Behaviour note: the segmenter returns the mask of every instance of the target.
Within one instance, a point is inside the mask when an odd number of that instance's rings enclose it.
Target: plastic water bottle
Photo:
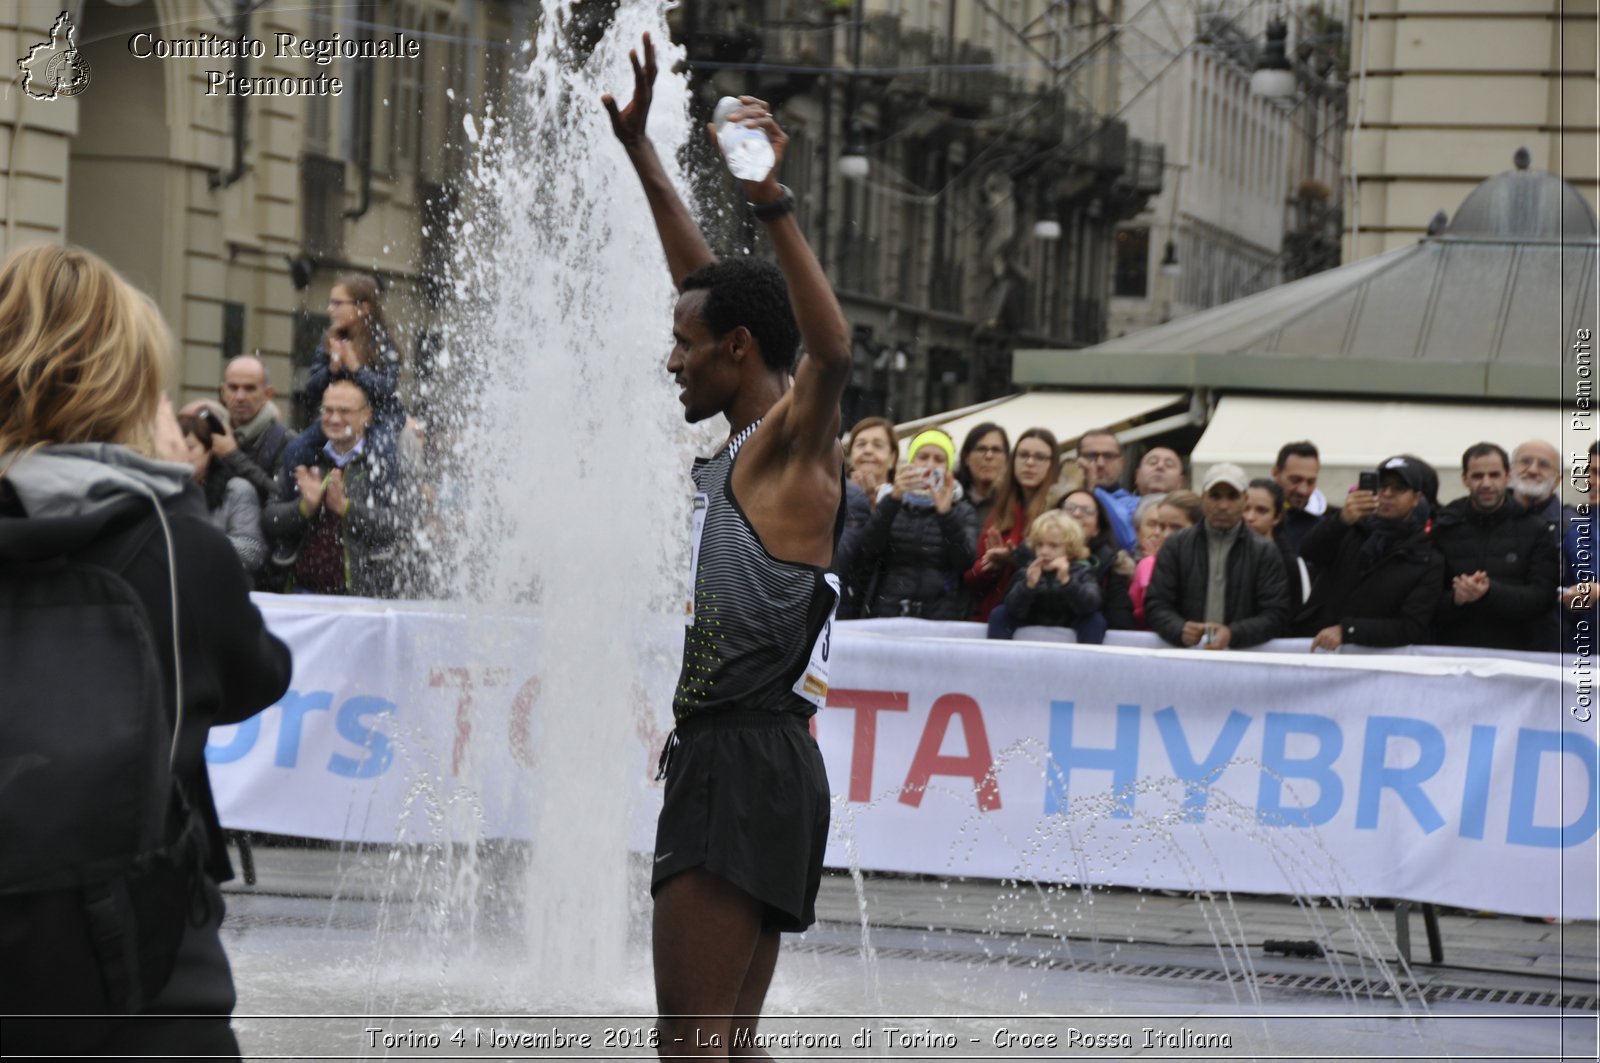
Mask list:
[[[737,178],[748,181],[760,181],[766,178],[775,164],[775,153],[769,140],[764,132],[729,121],[728,116],[743,105],[736,97],[726,96],[718,100],[713,117],[720,145],[724,153],[729,170]]]

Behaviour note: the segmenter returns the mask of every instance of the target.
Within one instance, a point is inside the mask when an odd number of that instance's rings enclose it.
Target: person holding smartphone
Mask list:
[[[1386,647],[1425,642],[1443,585],[1444,561],[1429,535],[1430,486],[1437,483],[1436,473],[1421,459],[1401,454],[1383,461],[1375,471],[1362,472],[1342,508],[1329,512],[1305,535],[1300,547],[1303,558],[1320,566],[1320,573],[1295,625],[1299,634],[1313,638],[1312,651],[1335,651],[1345,644]]]
[[[943,620],[965,620],[968,610],[961,580],[974,561],[977,537],[976,514],[965,500],[957,477],[952,474],[956,453],[954,440],[940,429],[929,429],[914,437],[908,449],[910,460],[897,468],[894,479],[879,489],[878,502],[858,546],[857,577],[864,592],[867,617],[904,616]]]
[[[262,527],[262,505],[254,487],[248,480],[231,473],[216,456],[216,437],[226,429],[212,411],[203,406],[194,415],[180,414],[177,422],[183,434],[187,459],[194,469],[194,481],[200,485],[212,523],[225,534],[233,545],[245,572],[253,576],[260,568],[266,557],[267,547]]]

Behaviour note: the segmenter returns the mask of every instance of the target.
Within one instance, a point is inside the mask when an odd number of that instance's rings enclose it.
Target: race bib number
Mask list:
[[[823,578],[834,593],[833,604],[812,648],[806,669],[792,689],[797,694],[821,709],[827,697],[832,628],[841,591],[839,577],[832,573],[826,573]]]
[[[690,626],[695,622],[695,600],[700,549],[706,520],[709,498],[706,493],[699,492],[694,495],[691,522],[690,559],[686,585],[685,625]]]

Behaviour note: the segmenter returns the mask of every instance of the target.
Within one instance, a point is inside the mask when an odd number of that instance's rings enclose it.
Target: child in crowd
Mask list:
[[[1032,557],[1021,556],[1005,598],[1006,613],[1011,624],[1018,627],[1026,625],[1077,627],[1098,614],[1102,604],[1102,589],[1082,527],[1070,516],[1061,510],[1049,510],[1037,517],[1029,528],[1025,547]]]

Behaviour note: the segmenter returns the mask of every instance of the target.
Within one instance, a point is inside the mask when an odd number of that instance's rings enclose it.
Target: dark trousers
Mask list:
[[[1088,644],[1102,644],[1108,629],[1108,623],[1101,612],[1096,611],[1072,626],[1079,643]],[[999,605],[991,612],[988,624],[986,637],[990,639],[1012,639],[1018,626],[1010,620],[1004,605]]]

